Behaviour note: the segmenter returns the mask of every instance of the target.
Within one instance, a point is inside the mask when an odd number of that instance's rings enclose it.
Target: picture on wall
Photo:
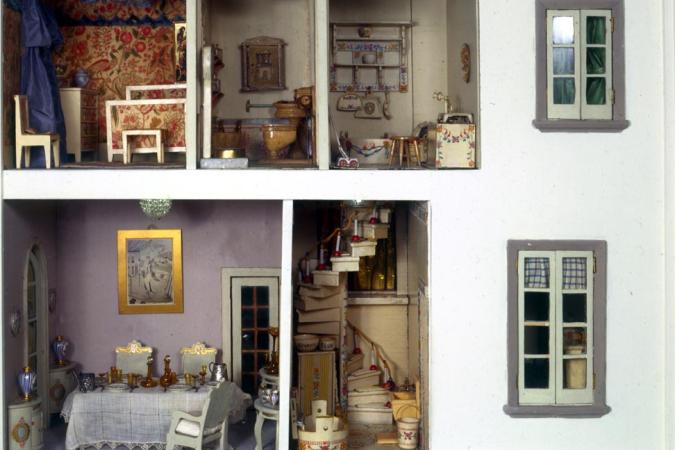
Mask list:
[[[151,230],[118,230],[117,239],[118,263],[118,313],[123,314],[168,313],[183,313],[182,256],[181,229]]]
[[[246,92],[278,90],[286,90],[285,78],[284,48],[286,44],[283,40],[269,37],[256,37],[245,41],[241,44],[242,60],[242,86],[241,91]]]
[[[182,22],[176,22],[174,25],[174,38],[175,62],[176,82],[186,82],[187,78],[187,32],[186,23]]]

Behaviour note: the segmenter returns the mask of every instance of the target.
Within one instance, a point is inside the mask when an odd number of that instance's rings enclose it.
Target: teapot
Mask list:
[[[221,363],[211,362],[209,365],[209,370],[211,373],[211,381],[229,381],[227,371],[227,366],[225,363]]]

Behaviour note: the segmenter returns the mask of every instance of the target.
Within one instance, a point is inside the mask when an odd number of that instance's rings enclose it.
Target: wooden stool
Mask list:
[[[421,139],[411,136],[396,136],[391,139],[391,151],[389,161],[389,166],[392,166],[397,151],[398,149],[399,161],[399,166],[403,168],[403,159],[406,158],[407,167],[410,167],[410,162],[412,155],[412,151],[414,151],[417,166],[421,166],[421,158],[418,144]]]
[[[122,130],[123,156],[123,164],[131,163],[132,153],[156,153],[158,163],[164,163],[164,142],[163,140],[164,130],[160,129],[139,129],[135,130]],[[137,137],[140,136],[155,136],[155,147],[148,147],[138,148],[132,143],[130,144],[129,139],[132,137]]]

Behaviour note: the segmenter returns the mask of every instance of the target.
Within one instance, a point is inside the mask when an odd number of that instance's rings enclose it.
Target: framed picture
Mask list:
[[[241,44],[242,62],[242,92],[248,92],[278,90],[286,90],[285,79],[284,48],[286,44],[283,40],[269,37],[257,37],[246,40]]]
[[[187,78],[187,45],[186,47],[187,39],[187,34],[186,23],[182,22],[176,22],[174,25],[174,40],[175,62],[176,82],[186,82]]]
[[[118,268],[118,311],[121,314],[183,313],[182,245],[181,245],[181,229],[162,230],[153,229],[151,230],[119,230],[117,234]]]

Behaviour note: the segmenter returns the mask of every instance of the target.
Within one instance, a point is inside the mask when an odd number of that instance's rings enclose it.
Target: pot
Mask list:
[[[227,371],[227,366],[225,363],[221,363],[211,362],[209,365],[209,371],[211,372],[211,376],[210,381],[229,381]]]

